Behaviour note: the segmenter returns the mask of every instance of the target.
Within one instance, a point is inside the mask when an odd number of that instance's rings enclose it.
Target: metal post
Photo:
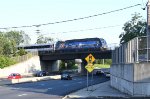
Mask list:
[[[87,92],[88,90],[88,70],[87,72]]]
[[[92,75],[91,84],[91,91],[93,91],[93,73],[92,71]]]
[[[136,58],[136,62],[139,62],[139,50],[138,52],[139,48],[139,38],[137,36],[136,41],[136,55],[134,57]]]
[[[147,63],[149,60],[149,38],[150,40],[149,35],[149,31],[150,27],[149,29],[150,25],[150,17],[149,19],[150,15],[149,17],[150,11],[149,12],[150,8],[150,0],[148,0],[147,9]]]

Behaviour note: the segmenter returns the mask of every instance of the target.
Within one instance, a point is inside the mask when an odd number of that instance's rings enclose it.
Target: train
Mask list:
[[[86,38],[82,39],[75,39],[62,41],[58,41],[54,44],[37,44],[22,46],[18,46],[18,49],[22,48],[26,50],[27,51],[41,51],[56,52],[70,52],[85,51],[90,51],[94,50],[96,51],[103,50],[107,50],[108,47],[106,41],[102,38]]]

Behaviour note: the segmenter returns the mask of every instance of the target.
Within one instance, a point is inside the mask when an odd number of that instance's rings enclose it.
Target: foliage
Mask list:
[[[75,69],[79,68],[75,65],[75,61],[73,60],[69,60],[65,61],[61,61],[60,66],[60,71],[68,69]],[[65,66],[65,64],[66,62],[67,66]]]
[[[106,64],[108,65],[104,64],[106,65],[100,64],[94,64],[94,67],[101,68],[110,68],[110,65]]]
[[[51,43],[53,40],[53,38],[49,37],[44,37],[43,35],[39,35],[41,36],[38,36],[36,44]]]
[[[8,57],[4,56],[0,56],[0,68],[2,69],[8,66],[12,65],[16,63],[15,60],[12,59]]]
[[[25,44],[29,44],[30,39],[31,40],[29,36],[22,31],[10,31],[5,33],[5,37],[9,39],[9,40],[13,40],[16,44],[16,45]]]
[[[112,59],[96,59],[95,62],[97,64],[104,64],[102,63],[110,65],[112,64]]]
[[[14,65],[12,64],[17,63],[12,59],[10,58],[13,57],[17,55],[21,55],[25,54],[25,51],[22,50],[17,52],[17,47],[16,47],[17,45],[26,43],[30,41],[30,40],[29,36],[22,31],[11,31],[7,32],[0,32],[0,46],[1,44],[0,49],[0,68],[2,68],[6,67],[10,65]]]
[[[123,28],[124,32],[121,34],[120,34],[119,38],[121,38],[120,41],[121,44],[125,43],[136,37],[145,36],[146,34],[146,21],[140,18],[142,18],[139,13],[135,13],[134,15],[133,13],[133,16],[130,21],[129,21],[125,23]]]
[[[22,56],[22,55],[26,55],[28,53],[24,50],[26,49],[19,49],[17,53],[17,55]]]

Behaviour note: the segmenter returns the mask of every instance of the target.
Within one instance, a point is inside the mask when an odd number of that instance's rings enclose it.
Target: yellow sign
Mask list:
[[[94,56],[91,54],[89,54],[85,59],[87,62],[92,64],[95,60]]]
[[[84,67],[89,71],[87,72],[91,72],[95,69],[94,68],[93,64],[89,64],[86,66]]]

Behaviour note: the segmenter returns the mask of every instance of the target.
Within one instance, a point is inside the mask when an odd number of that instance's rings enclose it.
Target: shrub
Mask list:
[[[2,69],[11,65],[15,64],[16,62],[16,61],[8,57],[4,56],[0,56],[0,68]]]

